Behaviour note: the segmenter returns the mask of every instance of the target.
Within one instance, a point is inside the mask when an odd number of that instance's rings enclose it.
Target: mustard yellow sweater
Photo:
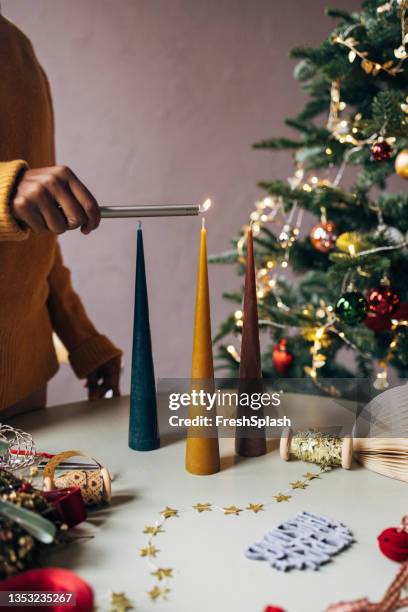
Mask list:
[[[58,364],[52,340],[52,330],[56,332],[68,350],[71,364],[78,377],[84,378],[97,367],[121,353],[105,336],[99,334],[90,321],[78,296],[72,289],[69,270],[64,266],[55,235],[38,235],[21,229],[10,214],[10,195],[21,172],[28,164],[31,168],[49,166],[55,164],[52,105],[47,79],[36,58],[30,42],[20,30],[0,15],[0,411],[43,386],[57,372]]]

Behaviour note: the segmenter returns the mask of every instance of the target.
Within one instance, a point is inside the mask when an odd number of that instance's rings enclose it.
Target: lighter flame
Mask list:
[[[211,199],[206,199],[203,204],[202,203],[199,207],[199,211],[200,213],[204,213],[209,210],[210,206],[211,208],[212,203]]]

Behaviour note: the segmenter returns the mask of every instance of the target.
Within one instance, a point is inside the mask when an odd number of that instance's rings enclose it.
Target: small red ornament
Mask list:
[[[396,562],[402,563],[408,560],[408,516],[403,517],[401,526],[396,528],[396,527],[385,529],[378,537],[378,542],[381,552],[387,557]]]
[[[406,302],[407,303],[402,303],[400,304],[398,309],[395,313],[392,318],[394,319],[401,320],[408,320],[408,303]]]
[[[292,364],[294,360],[294,355],[287,350],[287,340],[283,337],[273,348],[272,357],[272,361],[275,369],[281,376],[285,376],[287,372]]]
[[[384,161],[390,158],[392,153],[392,149],[390,145],[385,141],[374,143],[371,148],[372,158],[376,161]]]
[[[321,221],[315,225],[312,229],[310,233],[310,239],[312,244],[315,249],[323,253],[327,253],[334,249],[336,243],[337,237],[336,224],[332,221]]]
[[[375,332],[379,332],[384,331],[391,330],[392,325],[391,322],[391,317],[386,315],[378,314],[374,312],[369,311],[365,320],[364,319],[364,324],[371,330]]]
[[[264,612],[285,612],[285,610],[280,607],[272,606],[267,606],[264,610]]]
[[[368,295],[368,302],[370,311],[380,315],[387,315],[395,313],[399,307],[400,301],[399,294],[387,285],[381,285],[381,286],[371,289]]]
[[[364,321],[365,325],[370,329],[376,332],[384,331],[388,331],[392,329],[392,324],[391,319],[400,320],[408,320],[408,303],[401,303],[395,313],[391,315],[382,315],[369,311],[367,317]]]

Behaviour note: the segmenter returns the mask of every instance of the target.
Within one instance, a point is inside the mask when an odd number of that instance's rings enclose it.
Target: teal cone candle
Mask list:
[[[137,232],[137,252],[135,290],[134,322],[132,360],[130,407],[129,430],[129,447],[135,450],[144,451],[154,450],[160,446],[157,418],[156,390],[150,330],[148,300],[142,230],[140,223]]]

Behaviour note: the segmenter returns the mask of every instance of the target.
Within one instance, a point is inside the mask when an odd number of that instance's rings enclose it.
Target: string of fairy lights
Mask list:
[[[355,325],[366,319],[368,302],[356,289],[356,275],[371,276],[364,269],[363,261],[368,255],[407,248],[408,242],[402,235],[397,237],[397,243],[381,247],[368,248],[364,241],[364,236],[356,232],[346,232],[337,236],[335,224],[326,218],[326,210],[322,208],[320,221],[311,231],[310,238],[314,247],[325,254],[336,248],[351,257],[361,259],[362,265],[353,266],[345,273],[342,284],[343,294],[334,306],[320,299],[318,306],[309,304],[299,313],[305,316],[305,325],[290,325],[269,319],[260,319],[259,326],[270,327],[301,334],[310,344],[311,363],[303,369],[317,384],[318,370],[325,365],[327,358],[325,351],[331,344],[331,335],[338,337],[347,346],[367,359],[373,358],[372,354],[363,352],[337,326],[339,322]],[[290,264],[291,249],[300,236],[303,219],[303,211],[298,202],[294,201],[289,212],[285,213],[283,197],[272,195],[255,201],[255,208],[250,215],[249,224],[244,225],[242,235],[237,244],[238,262],[245,264],[245,253],[246,233],[250,225],[255,238],[259,235],[264,227],[273,225],[280,248],[278,255],[268,257],[261,268],[257,270],[257,296],[260,306],[272,293],[278,309],[289,313],[290,308],[279,295],[279,279],[283,277]],[[334,79],[330,89],[330,104],[327,127],[336,141],[351,146],[345,149],[343,160],[332,179],[315,175],[307,176],[303,164],[297,163],[294,175],[287,180],[293,190],[303,189],[308,192],[325,186],[338,187],[342,179],[350,155],[364,147],[370,146],[373,160],[378,161],[389,159],[396,137],[385,137],[385,125],[379,132],[363,138],[363,118],[360,112],[344,117],[348,105],[342,100],[340,79]],[[351,34],[356,26],[351,26],[342,36],[336,35],[332,42],[348,49],[349,63],[360,61],[361,68],[365,73],[374,77],[382,71],[395,78],[402,70],[404,62],[408,59],[408,0],[392,0],[377,8],[378,13],[390,12],[397,3],[401,22],[401,45],[394,50],[394,57],[381,64],[372,60],[367,52],[359,48],[359,42]],[[398,346],[400,329],[408,327],[408,321],[403,318],[392,318],[399,305],[399,299],[385,275],[380,286],[370,295],[377,305],[387,305],[390,318],[390,341],[387,354],[384,359],[379,360],[374,387],[380,390],[388,387],[388,366]],[[375,209],[378,220],[377,234],[394,228],[385,227],[379,207]],[[236,328],[243,328],[243,312],[239,308],[234,315]],[[235,346],[231,344],[225,349],[235,361],[239,363],[240,357]],[[396,165],[397,173],[404,178],[408,178],[406,160],[401,174],[398,170],[398,155]],[[353,317],[348,317],[344,307],[353,304]],[[400,108],[408,116],[408,97]],[[334,153],[329,146],[324,151],[328,157]],[[408,154],[406,149],[399,154]]]

